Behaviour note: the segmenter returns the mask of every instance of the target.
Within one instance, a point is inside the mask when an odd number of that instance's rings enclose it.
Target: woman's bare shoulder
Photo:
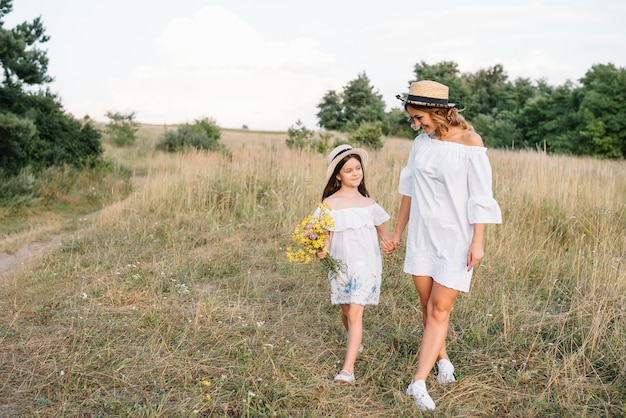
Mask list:
[[[484,146],[483,141],[480,135],[476,132],[467,130],[468,131],[464,131],[461,139],[461,143],[468,146],[477,146],[481,147]]]
[[[448,134],[444,137],[444,141],[457,143],[462,145],[469,146],[476,146],[483,147],[483,142],[481,136],[473,130],[465,129],[460,127],[456,127],[449,130]]]

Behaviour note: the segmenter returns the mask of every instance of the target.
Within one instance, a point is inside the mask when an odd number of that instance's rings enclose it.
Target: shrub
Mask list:
[[[383,148],[382,135],[382,124],[379,120],[375,122],[363,122],[353,131],[349,134],[349,141],[355,146],[367,147],[376,150]]]
[[[218,142],[221,137],[221,131],[215,120],[208,118],[204,118],[196,121],[194,127],[198,130],[205,133],[208,139],[214,142]]]
[[[16,174],[7,175],[0,170],[0,207],[22,207],[32,205],[36,200],[36,181],[34,176],[28,169],[24,169],[20,173]]]
[[[320,131],[317,138],[313,141],[311,145],[314,150],[319,153],[325,155],[330,151],[331,147],[332,146],[340,145],[338,144],[333,145],[333,139],[335,139],[334,135],[329,132],[325,131]]]
[[[136,133],[138,129],[138,125],[135,121],[135,113],[123,114],[119,112],[115,112],[108,111],[105,116],[110,119],[110,121],[105,128],[109,141],[114,145],[120,147],[129,146],[134,144],[136,137]]]
[[[227,150],[220,140],[221,136],[221,130],[214,120],[209,118],[196,120],[194,124],[185,124],[180,126],[175,130],[167,131],[162,137],[160,142],[156,145],[156,149],[169,152],[175,152],[193,149],[202,149],[210,151],[217,151],[225,153]]]
[[[300,119],[298,119],[295,126],[291,125],[288,129],[288,137],[285,142],[289,149],[297,149],[301,150],[307,147],[311,147],[314,135],[314,132],[306,128],[303,123]]]
[[[16,115],[11,113],[4,113],[0,112],[0,138],[3,138],[0,142],[0,170],[4,171],[8,174],[17,174],[27,163],[27,157],[24,151],[25,145],[36,135],[36,128],[33,122],[28,119],[20,118]]]
[[[0,111],[3,115],[0,119],[0,136],[5,148],[1,150],[0,167],[4,168],[5,174],[18,174],[24,167],[31,167],[34,173],[47,167],[68,164],[82,166],[88,161],[96,162],[101,158],[102,152],[99,133],[88,121],[80,122],[64,111],[57,97],[49,92],[26,93],[17,88],[0,88]]]

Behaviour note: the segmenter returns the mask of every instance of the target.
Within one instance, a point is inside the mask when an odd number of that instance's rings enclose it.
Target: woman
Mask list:
[[[404,271],[412,275],[422,306],[424,333],[419,353],[417,370],[407,390],[408,395],[413,396],[419,410],[434,410],[435,405],[426,388],[425,381],[436,362],[438,367],[437,379],[439,383],[451,383],[455,381],[454,368],[448,357],[445,342],[447,334],[450,312],[459,293],[469,291],[473,268],[483,259],[483,236],[486,223],[501,223],[501,211],[493,197],[491,168],[481,137],[460,114],[455,103],[448,102],[448,86],[432,81],[425,80],[413,83],[406,98],[396,97],[402,101],[412,127],[426,132],[415,138],[406,167],[400,172],[399,191],[402,195],[397,225],[390,241],[383,240],[383,249],[387,254],[397,247],[407,222],[408,226]]]

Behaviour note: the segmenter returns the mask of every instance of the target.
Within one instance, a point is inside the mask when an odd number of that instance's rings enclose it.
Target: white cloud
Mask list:
[[[582,76],[580,65],[586,65],[577,59],[575,46],[580,40],[593,37],[584,28],[603,19],[593,10],[574,11],[567,3],[552,5],[544,1],[520,5],[502,3],[494,6],[460,6],[443,9],[423,10],[425,16],[382,22],[364,29],[362,35],[364,48],[358,52],[364,54],[369,51],[376,51],[378,60],[410,72],[414,65],[423,61],[431,65],[443,61],[452,61],[457,63],[461,72],[475,72],[501,63],[510,79],[522,77],[534,80],[545,79],[551,84],[560,84],[568,79],[575,80]],[[394,91],[385,87],[383,93],[389,106]],[[601,44],[617,40],[608,36],[602,37],[596,36]],[[405,86],[407,80],[397,80],[398,85]],[[382,86],[390,86],[392,82],[384,82]]]
[[[526,54],[515,59],[510,59],[506,61],[505,69],[506,69],[511,78],[524,77],[532,80],[547,79],[546,75],[550,74],[552,80],[556,79],[562,80],[560,84],[566,80],[575,81],[583,74],[576,75],[575,69],[569,63],[551,58],[550,54],[545,50],[541,48],[534,48],[527,52]]]
[[[108,27],[118,16],[103,17],[106,29],[95,23],[84,29],[85,36],[78,38],[71,24],[56,22],[57,28],[71,30],[62,38],[55,32],[50,46],[53,63],[63,61],[68,69],[54,68],[59,81],[55,86],[67,101],[67,108],[78,116],[86,114],[101,120],[105,110],[136,111],[139,122],[160,123],[189,122],[201,117],[213,117],[224,127],[240,127],[244,124],[253,129],[284,129],[300,118],[309,129],[316,127],[316,106],[328,89],[339,91],[364,70],[390,109],[398,105],[395,95],[406,91],[415,64],[422,62],[432,65],[442,61],[456,61],[461,72],[475,72],[501,63],[510,78],[545,79],[551,86],[577,80],[594,64],[611,62],[622,67],[626,64],[626,36],[620,20],[626,10],[622,2],[606,2],[602,8],[589,8],[581,2],[562,3],[555,0],[535,0],[521,4],[488,1],[471,3],[453,0],[444,7],[434,3],[417,6],[407,0],[393,8],[364,8],[322,0],[314,5],[296,7],[283,2],[257,3],[229,0],[225,7],[214,5],[197,10],[186,1],[175,7],[179,17],[172,18],[172,7],[157,7],[159,19],[147,21],[138,37],[136,25],[119,26],[119,39],[132,41],[132,48],[120,50],[120,42],[111,42]],[[76,50],[97,52],[77,60]],[[75,40],[84,40],[85,46],[70,48]],[[66,19],[67,15],[59,13],[57,19]],[[134,13],[143,13],[138,4]]]
[[[334,56],[320,50],[316,39],[304,38],[273,42],[264,39],[247,23],[220,6],[210,6],[199,11],[191,17],[172,21],[162,32],[156,41],[158,66],[144,66],[137,68],[127,77],[110,80],[110,90],[114,101],[118,107],[139,109],[137,117],[141,122],[164,123],[188,122],[201,117],[214,117],[221,126],[236,127],[246,124],[252,129],[285,129],[300,118],[312,129],[315,124],[316,105],[326,91],[338,82],[345,83],[343,76],[334,72]],[[279,121],[288,121],[286,125],[278,125]]]

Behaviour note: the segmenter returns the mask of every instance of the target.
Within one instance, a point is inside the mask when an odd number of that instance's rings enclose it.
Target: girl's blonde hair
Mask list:
[[[434,107],[422,106],[409,103],[405,103],[405,110],[409,107],[413,109],[423,111],[429,113],[431,117],[437,126],[435,130],[438,137],[442,137],[446,135],[450,126],[459,126],[465,130],[473,131],[475,130],[471,123],[467,122],[464,117],[460,114],[458,109],[454,107],[449,108],[439,107]]]

